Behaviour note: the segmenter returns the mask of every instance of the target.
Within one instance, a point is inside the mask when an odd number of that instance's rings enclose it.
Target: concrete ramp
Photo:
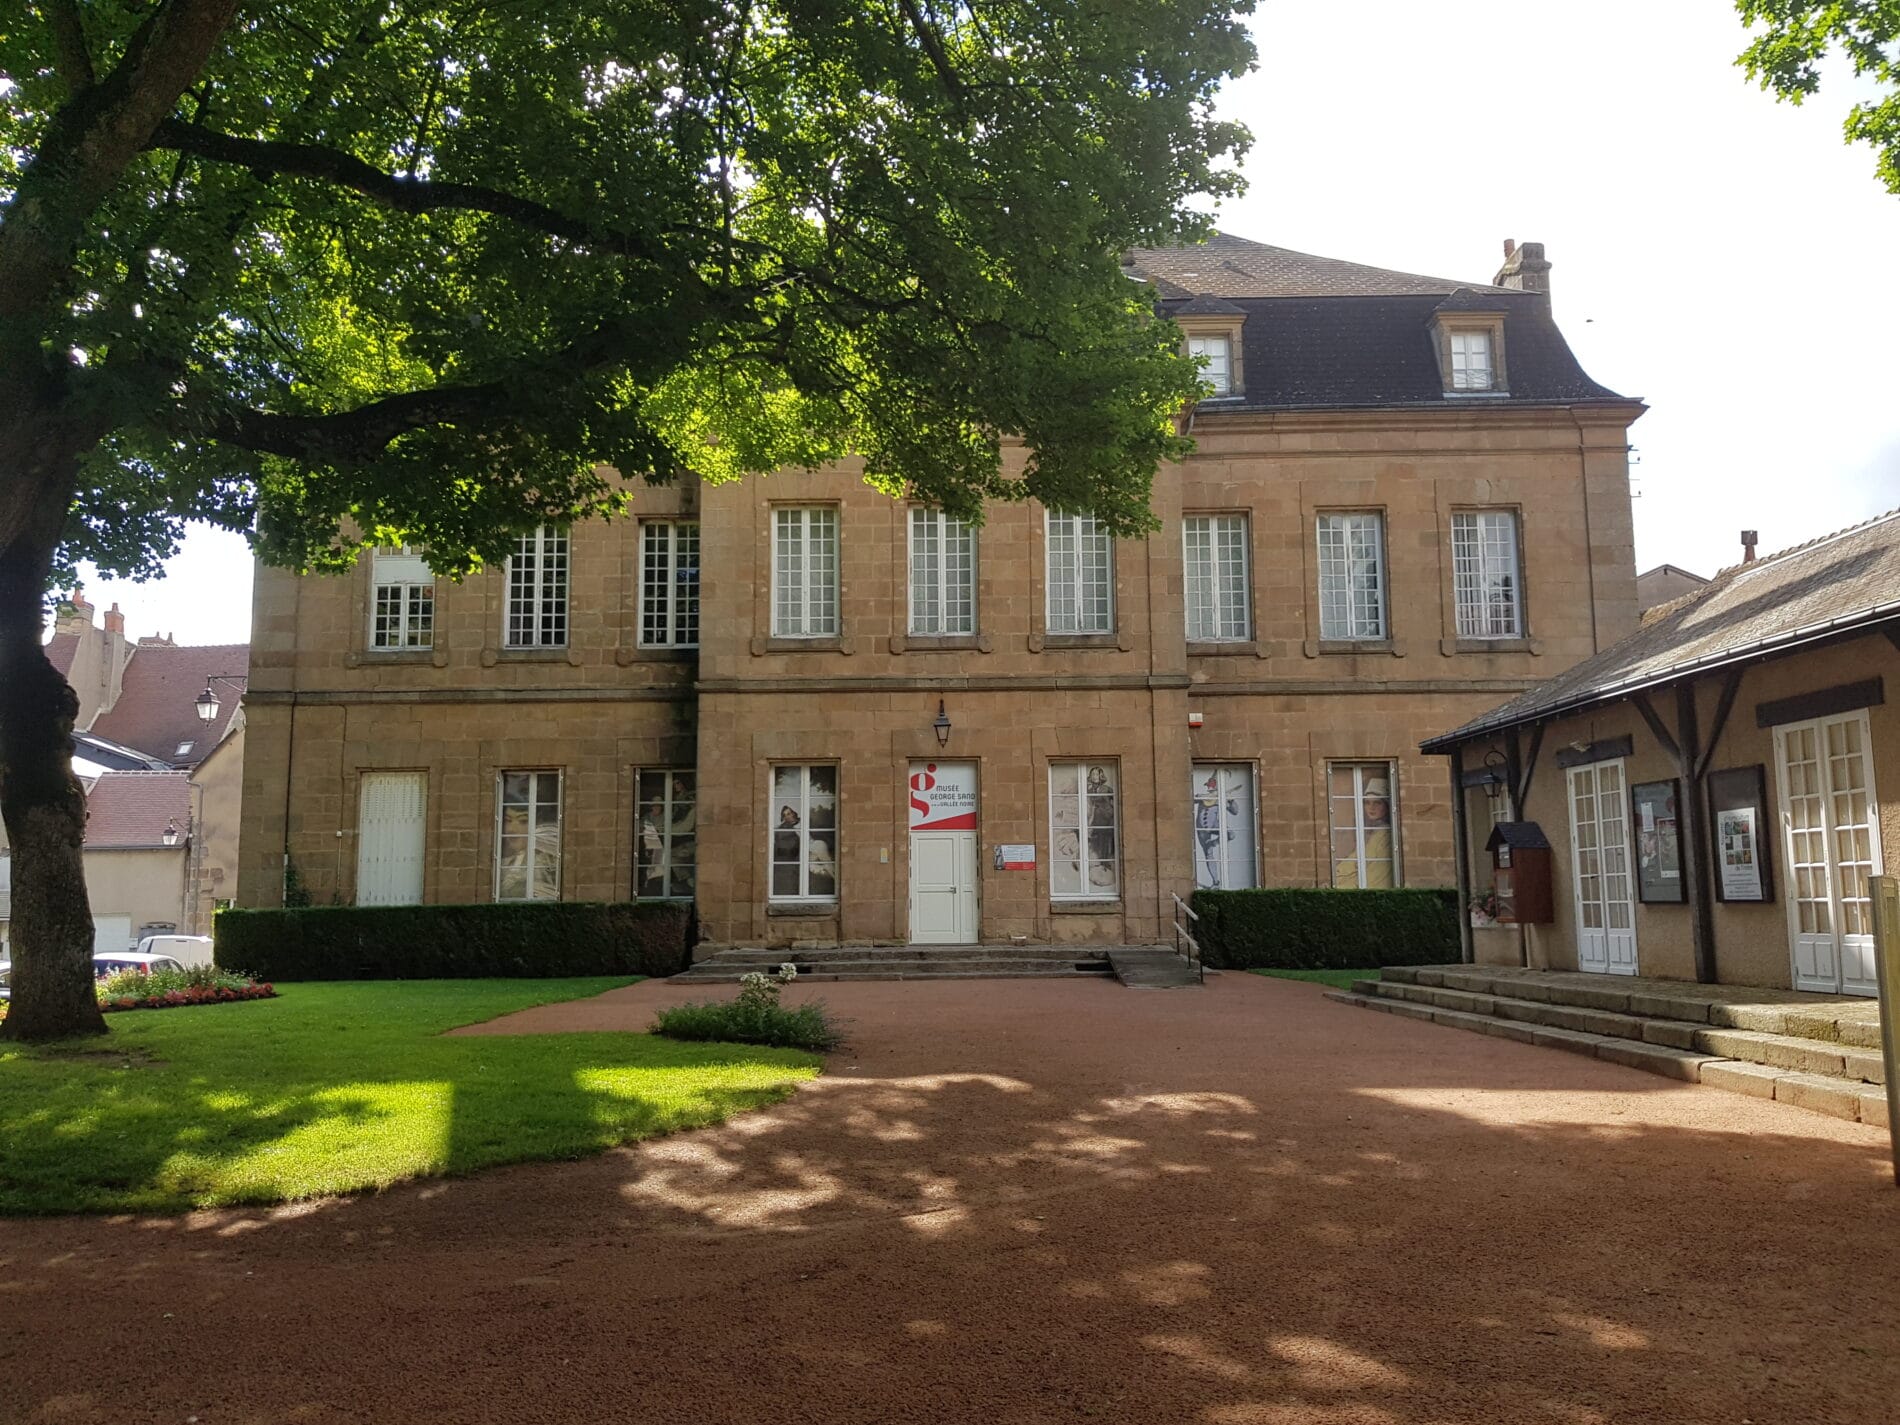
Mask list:
[[[1142,947],[1119,947],[1108,950],[1108,958],[1114,975],[1127,988],[1167,989],[1196,986],[1201,982],[1197,967],[1185,957],[1165,948]]]

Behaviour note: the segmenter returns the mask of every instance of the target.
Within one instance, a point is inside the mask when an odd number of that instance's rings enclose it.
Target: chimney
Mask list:
[[[1743,563],[1753,563],[1756,559],[1756,550],[1758,542],[1758,530],[1742,530],[1740,536],[1743,547]]]
[[[115,601],[104,616],[104,631],[110,635],[117,635],[123,637],[125,630],[125,623],[124,616]]]
[[[1521,245],[1508,238],[1503,243],[1504,261],[1493,279],[1492,285],[1550,296],[1550,264],[1546,257],[1542,242],[1527,242]]]

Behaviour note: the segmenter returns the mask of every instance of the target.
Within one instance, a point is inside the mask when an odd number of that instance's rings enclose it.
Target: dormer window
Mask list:
[[[1190,336],[1188,340],[1188,354],[1201,364],[1201,379],[1210,387],[1214,396],[1226,396],[1232,394],[1234,387],[1232,376],[1232,339],[1228,334]]]
[[[1432,332],[1445,397],[1499,397],[1508,395],[1507,362],[1504,339],[1505,318],[1502,312],[1476,310],[1470,302],[1460,302],[1458,293],[1434,314]]]
[[[1449,333],[1451,360],[1451,388],[1455,391],[1490,391],[1496,388],[1491,332],[1484,331],[1453,331]]]

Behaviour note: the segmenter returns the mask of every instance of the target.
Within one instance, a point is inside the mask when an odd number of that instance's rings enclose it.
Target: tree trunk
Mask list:
[[[0,1039],[36,1041],[107,1032],[97,1004],[92,967],[94,932],[85,883],[82,848],[86,819],[85,796],[71,766],[71,735],[77,711],[77,696],[44,654],[41,642],[45,599],[54,550],[69,502],[70,482],[44,481],[34,514],[0,551],[0,808],[12,854],[12,993]]]

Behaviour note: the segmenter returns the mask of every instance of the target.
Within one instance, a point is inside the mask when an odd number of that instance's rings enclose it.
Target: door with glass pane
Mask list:
[[[1614,760],[1572,768],[1569,774],[1573,880],[1575,889],[1578,969],[1600,973],[1636,974],[1637,966],[1630,856],[1630,843],[1623,762]]]
[[[1881,873],[1878,815],[1865,712],[1783,726],[1776,729],[1777,765],[1789,883],[1788,895],[1793,983],[1798,990],[1872,995],[1876,993],[1868,877]]]

